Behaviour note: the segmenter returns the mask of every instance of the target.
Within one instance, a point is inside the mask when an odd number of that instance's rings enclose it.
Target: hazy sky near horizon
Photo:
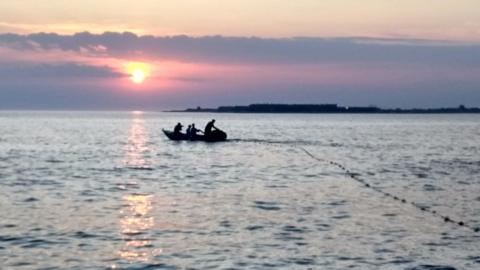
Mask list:
[[[480,11],[477,0],[362,0],[307,0],[289,1],[269,0],[217,1],[186,0],[168,1],[148,0],[138,1],[116,0],[48,1],[18,0],[0,2],[0,109],[31,108],[56,109],[154,109],[252,103],[257,102],[338,103],[346,105],[376,105],[384,107],[429,107],[466,105],[480,107]]]

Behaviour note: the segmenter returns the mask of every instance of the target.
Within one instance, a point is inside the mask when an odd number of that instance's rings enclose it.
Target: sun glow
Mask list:
[[[146,76],[144,72],[141,70],[136,70],[132,73],[131,78],[131,80],[136,83],[141,83],[145,80]]]
[[[143,83],[145,80],[150,74],[150,65],[147,64],[142,62],[131,62],[127,64],[127,71],[130,76],[130,78],[134,83],[139,84]]]

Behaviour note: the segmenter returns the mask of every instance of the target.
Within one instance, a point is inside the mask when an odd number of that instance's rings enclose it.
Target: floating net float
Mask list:
[[[467,228],[474,232],[480,232],[480,227],[475,227],[469,224],[464,221],[458,220],[453,219],[448,216],[440,214],[435,210],[430,209],[415,202],[411,202],[406,199],[388,192],[386,192],[378,188],[373,186],[343,165],[337,162],[325,159],[320,158],[316,156],[306,149],[298,144],[298,142],[292,139],[286,140],[272,141],[256,139],[254,140],[234,139],[231,141],[242,142],[246,142],[263,144],[268,145],[279,145],[287,143],[287,144],[297,148],[304,152],[308,156],[313,159],[320,162],[324,162],[329,164],[335,166],[344,172],[347,177],[359,183],[364,187],[390,198],[394,201],[404,204],[409,204],[415,208],[423,212],[429,213],[436,217],[441,218],[445,223],[449,223],[457,225],[457,226]]]
[[[423,212],[427,212],[433,215],[433,216],[441,218],[445,223],[451,223],[461,227],[467,228],[475,232],[480,232],[480,227],[475,227],[470,225],[463,221],[453,219],[448,216],[440,214],[435,210],[430,209],[419,204],[414,202],[411,202],[406,199],[384,191],[378,188],[373,186],[358,176],[358,174],[354,173],[340,163],[333,161],[319,158],[314,155],[303,147],[296,145],[296,147],[303,151],[306,154],[313,159],[320,162],[326,162],[340,169],[351,179],[358,182],[365,187],[392,199],[395,201],[405,204],[409,204],[419,210]]]

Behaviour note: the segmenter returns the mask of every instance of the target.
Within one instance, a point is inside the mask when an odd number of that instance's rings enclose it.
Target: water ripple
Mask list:
[[[160,129],[178,123],[205,122],[205,114],[183,114],[104,112],[22,112],[0,118],[2,133],[0,140],[0,268],[11,269],[344,269],[444,270],[451,269],[475,269],[479,263],[478,250],[480,234],[452,222],[445,222],[441,214],[474,227],[480,227],[479,171],[480,119],[467,116],[286,115],[216,115],[218,123],[236,139],[221,144],[189,143],[173,143],[165,139]],[[318,161],[299,150],[300,146],[311,152]]]

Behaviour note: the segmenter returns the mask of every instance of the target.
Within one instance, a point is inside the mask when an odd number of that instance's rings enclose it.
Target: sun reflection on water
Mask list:
[[[146,155],[149,151],[148,143],[147,139],[148,135],[144,125],[144,121],[141,117],[143,113],[135,110],[132,114],[134,118],[132,120],[132,124],[130,128],[130,132],[126,149],[126,158],[124,162],[126,166],[133,167],[148,167],[149,164]]]
[[[125,242],[118,252],[118,254],[121,258],[131,262],[148,262],[156,255],[160,254],[163,251],[154,247],[151,236],[151,231],[155,224],[155,219],[151,212],[153,207],[153,202],[154,196],[150,194],[136,194],[128,194],[122,197],[123,203],[123,207],[120,212],[119,228]],[[133,117],[126,149],[126,156],[124,162],[126,166],[134,168],[144,168],[149,166],[148,155],[149,150],[147,142],[147,133],[144,124],[144,120],[141,118],[143,113],[135,111],[131,113]]]
[[[129,261],[137,261],[146,262],[150,261],[152,257],[161,253],[162,249],[155,249],[151,238],[149,238],[149,232],[155,225],[155,220],[153,216],[149,216],[152,209],[152,205],[153,195],[143,194],[131,194],[123,197],[125,207],[121,210],[120,229],[124,239],[125,243],[119,252],[120,257]]]

